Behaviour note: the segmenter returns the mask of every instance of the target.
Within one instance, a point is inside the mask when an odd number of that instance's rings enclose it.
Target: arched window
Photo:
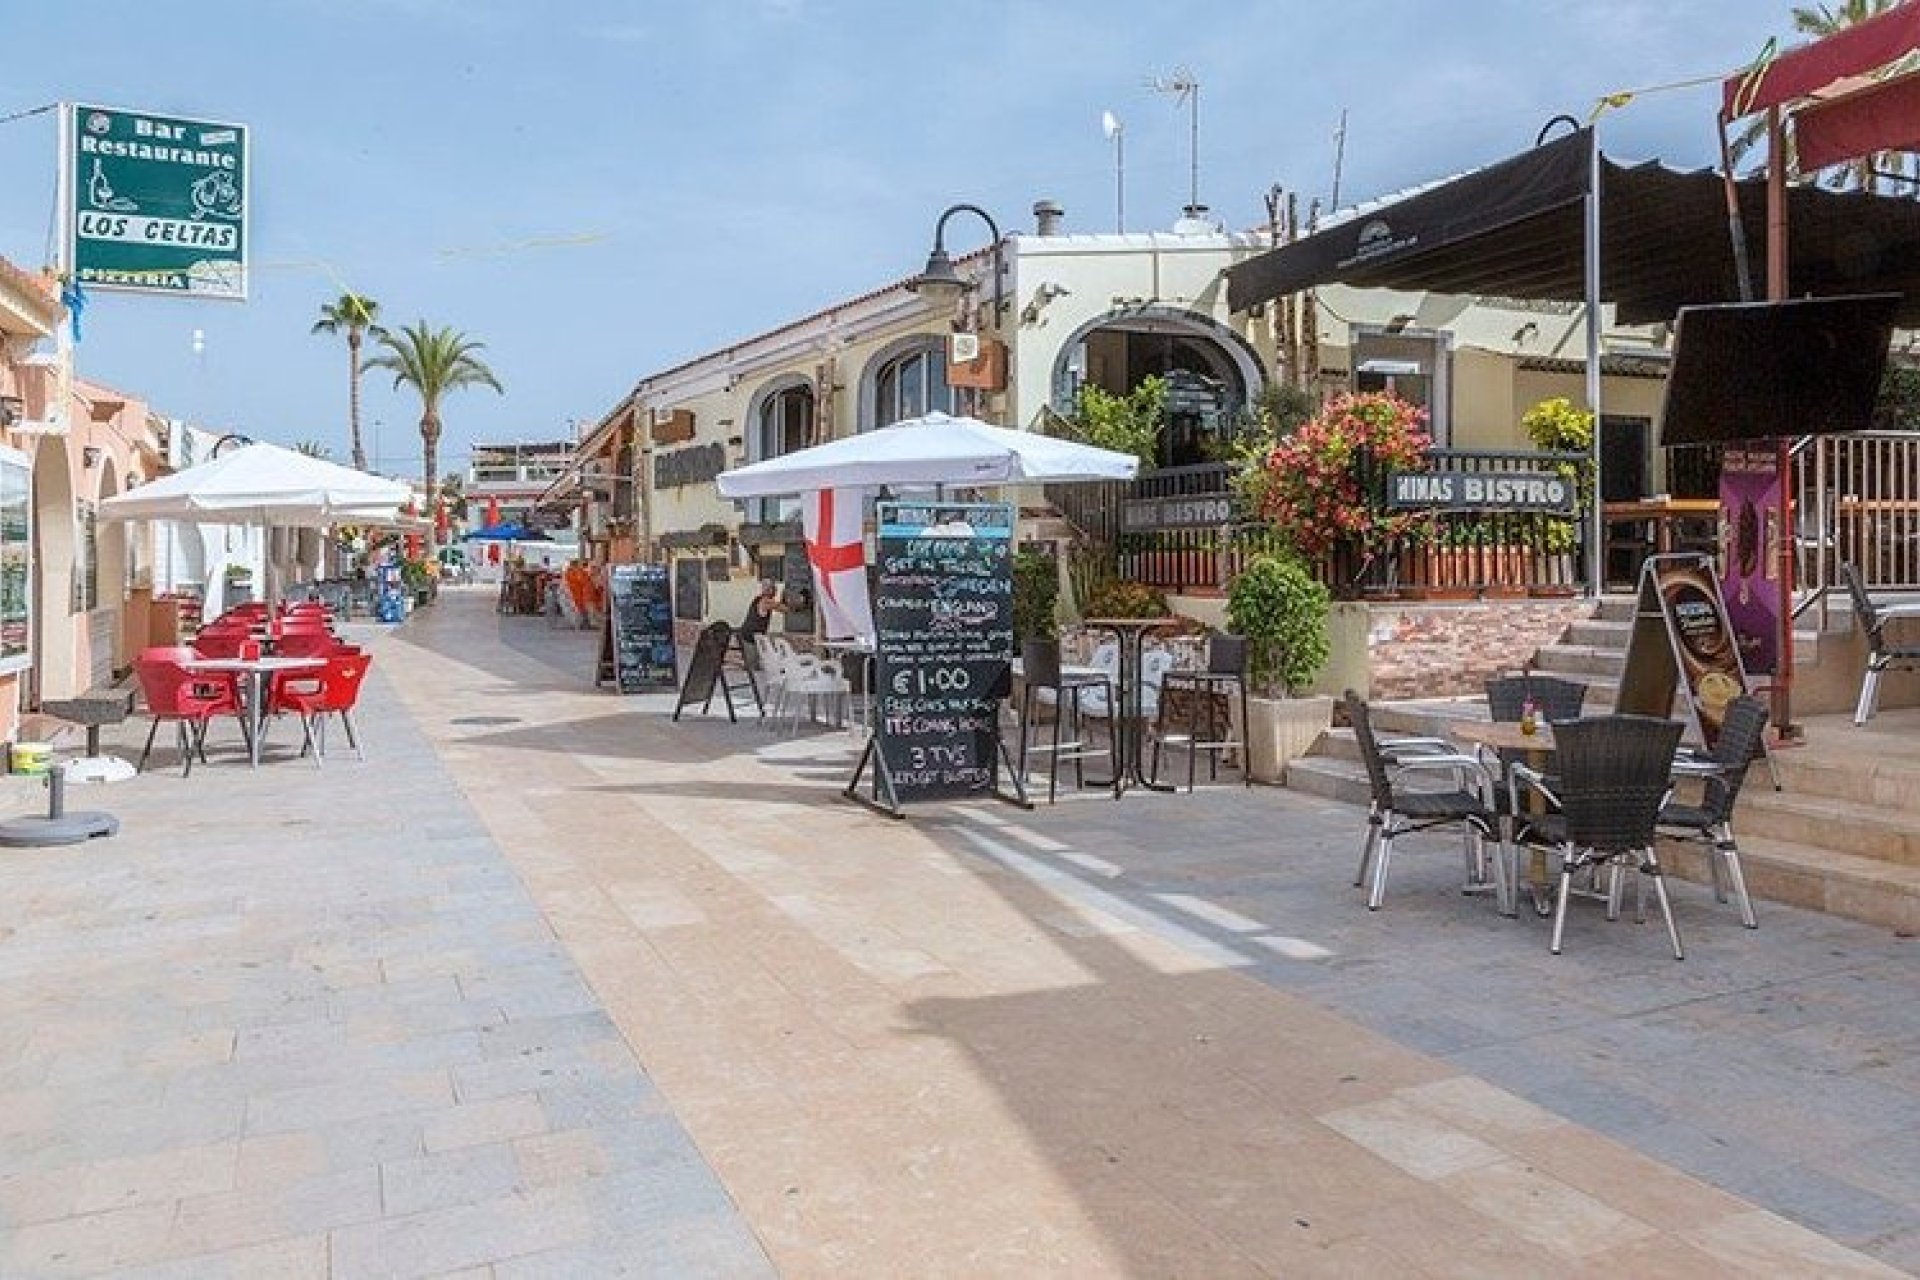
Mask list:
[[[931,412],[952,413],[952,394],[947,382],[944,346],[937,339],[930,343],[924,342],[892,356],[877,366],[872,378],[871,414],[862,416],[864,423],[871,427],[880,427]]]
[[[803,381],[790,381],[773,387],[763,393],[754,412],[750,451],[753,461],[775,458],[808,447],[813,435],[815,403],[812,387]],[[798,518],[799,508],[797,498],[759,500],[749,508],[749,519],[768,524]]]

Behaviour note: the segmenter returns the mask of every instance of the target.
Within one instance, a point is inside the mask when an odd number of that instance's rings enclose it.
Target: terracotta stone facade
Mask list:
[[[1594,606],[1587,599],[1448,605],[1374,605],[1367,634],[1374,699],[1397,699],[1482,693],[1487,678],[1528,665],[1537,649],[1557,641],[1572,622],[1590,615]]]

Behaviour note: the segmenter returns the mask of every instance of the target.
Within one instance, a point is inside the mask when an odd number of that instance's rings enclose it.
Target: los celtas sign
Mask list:
[[[247,290],[247,129],[243,126],[74,104],[63,121],[63,161],[68,202],[68,264],[83,286],[244,300]]]

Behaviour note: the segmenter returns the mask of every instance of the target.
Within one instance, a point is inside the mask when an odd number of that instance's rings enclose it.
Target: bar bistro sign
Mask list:
[[[1566,477],[1550,472],[1464,472],[1428,471],[1394,473],[1389,477],[1388,505],[1397,508],[1428,508],[1458,510],[1517,511],[1573,513],[1575,496],[1573,485]]]
[[[1216,528],[1233,523],[1237,518],[1234,500],[1229,494],[1208,494],[1125,499],[1121,515],[1121,531],[1130,533],[1193,528]]]
[[[243,126],[69,103],[62,117],[62,155],[68,270],[84,286],[154,293],[244,300],[247,294],[248,204],[248,130]]]

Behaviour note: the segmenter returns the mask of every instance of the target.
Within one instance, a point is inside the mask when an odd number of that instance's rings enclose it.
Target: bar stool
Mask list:
[[[1220,753],[1230,749],[1239,750],[1244,786],[1252,784],[1245,737],[1248,722],[1247,649],[1245,637],[1217,632],[1208,635],[1205,670],[1171,670],[1164,674],[1155,725],[1152,776],[1157,782],[1162,745],[1185,746],[1188,756],[1188,790],[1194,790],[1197,758],[1202,751],[1209,755],[1209,781],[1216,780]],[[1167,709],[1175,694],[1184,695],[1187,707],[1186,732],[1167,732]],[[1240,729],[1236,733],[1230,708],[1223,727],[1218,723],[1220,707],[1229,696],[1238,697]]]
[[[1113,755],[1111,749],[1090,749],[1082,738],[1081,695],[1098,690],[1104,700],[1101,704],[1110,715],[1118,705],[1113,681],[1104,673],[1063,674],[1059,642],[1052,640],[1027,640],[1022,643],[1022,668],[1023,690],[1020,720],[1021,733],[1020,776],[1026,777],[1030,750],[1049,755],[1049,803],[1056,799],[1059,762],[1064,759],[1074,762],[1076,786],[1085,786],[1084,760],[1089,757]],[[1051,745],[1031,746],[1031,725],[1036,696],[1049,693],[1055,710]],[[1070,713],[1073,723],[1071,741],[1062,742],[1062,728]],[[1120,793],[1120,780],[1116,771],[1111,783],[1116,799]]]

